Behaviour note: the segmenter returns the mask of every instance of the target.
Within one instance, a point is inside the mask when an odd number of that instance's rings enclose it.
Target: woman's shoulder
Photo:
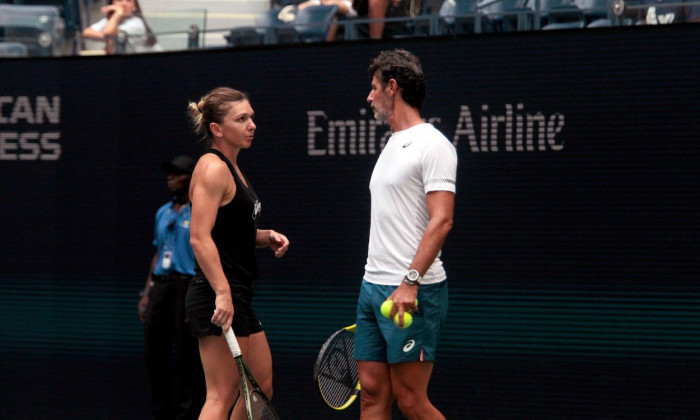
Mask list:
[[[146,34],[146,26],[144,21],[141,17],[132,15],[124,19],[119,25],[120,29],[130,34]]]
[[[211,153],[207,153],[200,157],[193,172],[191,183],[191,191],[199,191],[211,197],[220,197],[223,204],[229,201],[235,192],[236,188],[232,173],[227,164],[217,156]]]
[[[227,163],[223,161],[220,157],[212,153],[205,153],[199,158],[194,170],[193,176],[199,176],[207,178],[213,178],[215,179],[225,174],[230,172]]]

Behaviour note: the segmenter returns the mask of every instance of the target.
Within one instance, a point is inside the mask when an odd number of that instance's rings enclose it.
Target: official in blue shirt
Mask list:
[[[171,420],[176,419],[197,419],[205,398],[205,387],[197,340],[193,337],[186,317],[184,303],[189,282],[194,275],[194,254],[190,245],[190,231],[191,209],[189,201],[189,187],[195,159],[182,155],[161,165],[161,169],[167,173],[167,186],[173,197],[171,201],[160,207],[156,213],[153,244],[156,249],[138,307],[138,314],[145,327],[145,360],[150,381],[152,414],[155,419]],[[171,363],[173,343],[177,346],[177,377],[173,377]],[[173,389],[178,389],[177,395],[173,395]]]

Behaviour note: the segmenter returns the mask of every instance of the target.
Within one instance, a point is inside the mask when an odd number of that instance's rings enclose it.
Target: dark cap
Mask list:
[[[174,174],[192,174],[196,163],[194,159],[189,156],[183,155],[179,155],[169,162],[163,162],[161,165],[161,169],[167,173]]]

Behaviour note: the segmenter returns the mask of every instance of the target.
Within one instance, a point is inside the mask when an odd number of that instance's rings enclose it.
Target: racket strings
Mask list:
[[[268,400],[264,396],[261,391],[257,390],[253,390],[250,395],[250,401],[251,411],[253,415],[253,419],[258,420],[277,420],[279,419],[275,411]]]
[[[342,407],[357,394],[358,372],[357,364],[353,357],[354,347],[354,334],[347,331],[341,331],[337,336],[330,340],[325,349],[324,354],[319,364],[318,381],[319,389],[323,397],[330,406],[335,407]]]

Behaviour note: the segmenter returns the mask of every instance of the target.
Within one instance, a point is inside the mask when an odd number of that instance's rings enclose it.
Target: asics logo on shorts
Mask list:
[[[412,350],[415,345],[415,340],[410,340],[404,345],[403,350],[404,352],[408,352]]]

